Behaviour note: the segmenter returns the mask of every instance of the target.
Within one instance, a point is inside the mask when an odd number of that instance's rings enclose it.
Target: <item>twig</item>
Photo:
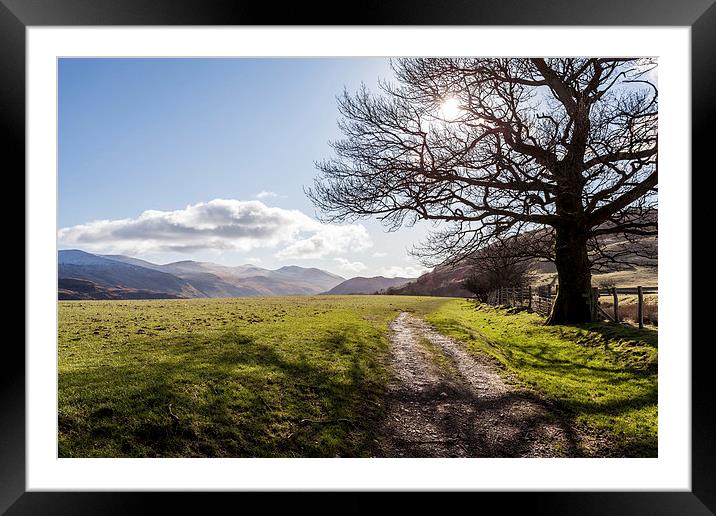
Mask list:
[[[266,402],[262,395],[259,394],[258,397],[263,404],[270,410],[274,410],[274,408]]]
[[[450,443],[454,443],[458,441],[457,439],[434,440],[409,440],[401,439],[402,442],[413,444],[429,444]]]
[[[343,418],[339,418],[327,420],[317,420],[309,419],[305,418],[300,420],[301,424],[307,423],[320,424],[328,424],[340,422],[344,422],[348,423],[353,426],[356,427],[355,423],[349,419]]]
[[[168,410],[169,414],[172,418],[174,421],[174,422],[178,424],[180,420],[178,416],[172,412],[172,404],[171,402],[168,406]]]

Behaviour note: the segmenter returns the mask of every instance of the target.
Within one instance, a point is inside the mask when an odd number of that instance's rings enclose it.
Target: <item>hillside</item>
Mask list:
[[[414,280],[414,278],[401,278],[403,277],[387,278],[380,275],[375,277],[357,277],[349,279],[332,288],[325,294],[371,294],[383,291],[389,288],[394,288],[402,286],[409,282]]]
[[[457,264],[450,266],[443,265],[437,267],[431,272],[423,275],[417,279],[400,287],[391,288],[388,293],[398,295],[416,295],[458,297],[468,297],[473,295],[462,287],[462,283],[468,278],[472,271],[472,267],[467,259]],[[638,264],[644,263],[636,266],[614,265],[592,273],[592,286],[658,286],[658,268],[645,266],[650,261],[635,254],[628,257]],[[555,285],[557,281],[557,274],[555,265],[551,261],[541,260],[535,262],[532,267],[533,281],[533,286],[546,285]],[[636,245],[613,237],[606,241],[607,246],[617,250],[623,254],[629,255],[630,246]],[[639,253],[646,252],[655,255],[657,242],[654,238],[649,237],[643,239],[636,244]]]
[[[186,281],[171,274],[130,263],[121,262],[78,250],[59,251],[58,258],[58,278],[84,280],[105,288],[124,289],[136,289],[160,294],[164,294],[168,297],[207,297]]]
[[[154,299],[175,299],[180,297],[178,296],[164,293],[138,289],[118,288],[113,288],[103,287],[90,281],[68,278],[62,278],[58,280],[58,300],[131,300]]]
[[[187,260],[165,264],[158,264],[132,257],[120,255],[96,255],[79,250],[63,250],[58,253],[58,277],[60,281],[58,296],[62,299],[130,299],[271,296],[318,294],[334,287],[344,281],[343,277],[315,268],[288,266],[273,270],[261,268],[250,264],[231,267],[212,263]]]
[[[465,264],[459,264],[455,266],[438,266],[431,272],[424,274],[415,280],[401,286],[390,288],[387,293],[391,294],[400,295],[439,296],[444,297],[468,297],[473,295],[462,287],[462,283],[469,275],[472,269],[471,265]]]

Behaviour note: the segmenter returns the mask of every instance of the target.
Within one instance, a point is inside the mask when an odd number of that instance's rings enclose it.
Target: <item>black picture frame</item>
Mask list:
[[[28,26],[137,25],[516,25],[678,26],[691,26],[692,116],[692,169],[703,175],[714,167],[707,159],[711,153],[716,113],[716,5],[713,0],[551,0],[534,1],[506,0],[449,1],[431,0],[373,0],[357,3],[356,8],[345,12],[334,3],[295,3],[282,6],[269,2],[205,0],[0,0],[0,115],[3,127],[9,129],[3,142],[5,181],[25,170],[25,31]],[[245,493],[129,493],[25,492],[25,352],[18,339],[5,339],[0,380],[0,512],[11,514],[130,514],[144,511],[159,502],[165,512],[207,510],[207,496],[221,496],[226,502],[231,497],[251,498],[258,495]],[[692,490],[688,492],[533,492],[473,493],[484,501],[495,501],[509,510],[526,503],[532,514],[713,514],[716,510],[716,442],[711,415],[716,411],[711,380],[708,338],[695,345],[693,341],[680,343],[692,353]],[[707,305],[693,302],[692,321],[706,320]],[[692,219],[696,221],[708,216],[703,208],[693,208]],[[422,504],[423,495],[413,495],[411,499]],[[702,190],[691,189],[695,195],[709,195]],[[688,171],[684,171],[684,179],[694,181]],[[692,206],[705,206],[694,198]]]

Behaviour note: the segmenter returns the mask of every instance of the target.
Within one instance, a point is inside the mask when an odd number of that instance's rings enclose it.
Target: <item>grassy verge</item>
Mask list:
[[[578,327],[562,326],[542,326],[542,319],[533,314],[523,313],[509,314],[505,311],[463,300],[452,300],[425,317],[440,331],[462,341],[470,352],[477,354],[485,353],[495,358],[513,377],[563,406],[573,416],[575,424],[593,437],[593,448],[584,451],[600,455],[631,456],[657,456],[657,332],[651,329],[639,330],[615,324],[595,324]]]
[[[59,457],[185,457],[366,456],[387,379],[387,324],[403,309],[425,315],[445,303],[446,299],[374,296],[322,296],[316,297],[189,300],[60,302],[59,307],[58,407]]]

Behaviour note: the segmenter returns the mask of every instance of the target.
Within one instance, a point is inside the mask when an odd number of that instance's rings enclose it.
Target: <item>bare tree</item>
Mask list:
[[[476,295],[481,302],[487,302],[489,294],[502,287],[513,288],[526,288],[533,280],[532,269],[534,261],[531,257],[531,249],[527,249],[522,246],[521,239],[514,238],[495,243],[474,253],[469,259],[472,265],[472,272],[463,283],[464,288]]]
[[[346,92],[338,100],[343,139],[331,143],[337,157],[316,164],[320,173],[306,193],[331,222],[377,215],[392,230],[420,219],[441,223],[416,252],[427,264],[459,260],[494,242],[527,233],[546,241],[558,272],[559,290],[548,323],[580,323],[591,319],[591,270],[603,257],[620,258],[605,245],[615,234],[641,240],[656,237],[658,92],[652,77],[657,62],[649,59],[442,59],[397,59],[392,64],[398,84],[382,82],[378,94],[370,94],[365,87],[352,95]]]

